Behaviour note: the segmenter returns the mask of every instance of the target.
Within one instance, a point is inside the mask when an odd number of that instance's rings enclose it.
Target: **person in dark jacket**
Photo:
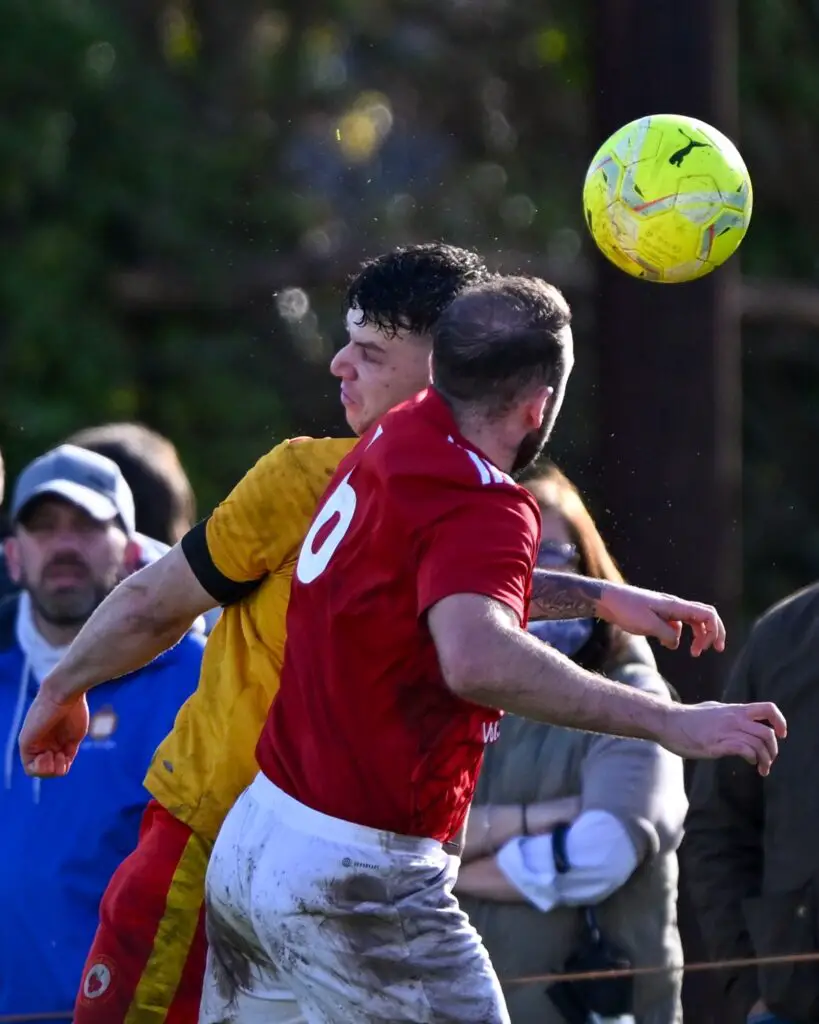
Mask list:
[[[816,829],[819,822],[819,783],[815,774],[819,704],[819,582],[792,595],[768,610],[755,625],[731,672],[723,698],[727,701],[773,699],[788,717],[789,730],[774,771],[764,781],[736,757],[695,766],[683,853],[688,882],[708,952],[716,961],[819,953],[819,848]],[[760,1024],[815,1024],[819,1021],[819,959],[804,962],[729,969],[720,973],[731,1023],[748,1021]]]
[[[32,463],[19,477],[11,499],[12,533],[4,544],[9,570],[21,592],[0,604],[0,733],[3,738],[2,783],[0,787],[0,892],[0,1015],[42,1014],[45,1022],[71,1010],[97,923],[99,900],[114,870],[136,845],[140,823],[150,796],[141,783],[155,747],[171,727],[179,708],[197,685],[204,639],[192,634],[137,673],[104,684],[89,697],[90,726],[70,777],[59,781],[28,778],[16,751],[20,726],[40,683],[98,604],[141,556],[134,539],[134,508],[131,493],[116,465],[108,459],[66,444]],[[112,980],[104,969],[85,981],[101,999]]]

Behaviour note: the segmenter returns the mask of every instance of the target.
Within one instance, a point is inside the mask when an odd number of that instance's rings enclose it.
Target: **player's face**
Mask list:
[[[84,622],[124,575],[128,540],[123,530],[114,521],[99,523],[78,507],[58,498],[45,497],[35,503],[6,545],[9,569],[15,581],[29,593],[35,609],[45,620],[56,626],[78,626]]]
[[[410,398],[429,385],[431,339],[403,331],[392,337],[370,324],[359,324],[360,312],[351,308],[347,313],[346,323],[348,342],[335,356],[331,363],[331,372],[341,380],[341,398],[348,424],[359,435],[393,407]]]

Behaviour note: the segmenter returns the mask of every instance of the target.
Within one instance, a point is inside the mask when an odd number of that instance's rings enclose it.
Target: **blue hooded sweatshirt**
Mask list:
[[[38,687],[15,633],[18,597],[0,603],[0,736],[3,758],[0,786],[0,1014],[63,1013],[72,1011],[86,957],[97,926],[99,901],[114,870],[136,845],[141,816],[150,797],[142,782],[153,752],[171,728],[179,708],[197,686],[204,638],[193,633],[139,672],[99,686],[87,695],[92,724],[67,777],[54,780],[32,779],[24,774],[17,747],[20,725]]]

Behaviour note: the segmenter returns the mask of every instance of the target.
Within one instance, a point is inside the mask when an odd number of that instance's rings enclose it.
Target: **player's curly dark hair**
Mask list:
[[[440,242],[433,242],[396,248],[364,263],[359,271],[350,281],[345,295],[345,311],[354,308],[361,311],[360,324],[371,324],[392,337],[400,329],[423,335],[429,332],[447,306],[466,288],[487,280],[491,274],[478,253]]]

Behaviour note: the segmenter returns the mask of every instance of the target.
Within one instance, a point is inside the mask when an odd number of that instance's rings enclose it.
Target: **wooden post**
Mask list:
[[[740,363],[737,258],[701,282],[678,285],[661,285],[635,281],[599,260],[596,329],[599,358],[600,444],[599,448],[600,496],[610,515],[605,531],[627,577],[634,582],[717,604],[729,629],[729,652],[693,662],[682,652],[657,659],[686,702],[717,697],[740,639],[737,632],[741,589],[741,450]],[[735,0],[689,0],[682,6],[673,0],[596,0],[594,5],[596,145],[624,123],[649,113],[682,113],[698,117],[737,138],[736,19]],[[692,975],[685,983],[685,1019],[705,1024],[718,1021],[722,1010],[716,990],[707,975]],[[679,905],[687,961],[701,958],[703,949],[685,894]]]

